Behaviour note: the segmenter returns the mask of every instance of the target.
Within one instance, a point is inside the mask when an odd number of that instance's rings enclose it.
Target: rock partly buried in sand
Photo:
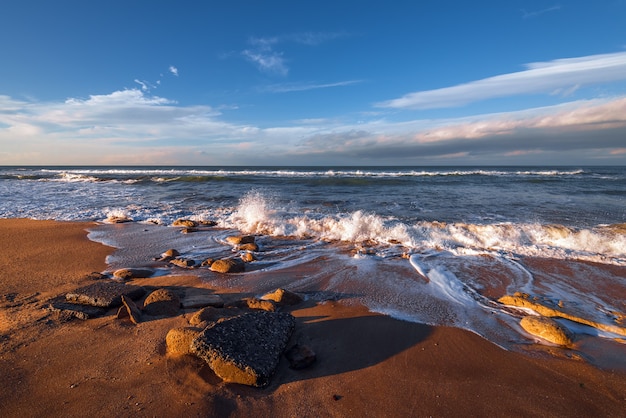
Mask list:
[[[260,249],[259,248],[257,244],[253,242],[254,243],[248,243],[242,244],[238,246],[238,249],[242,251],[247,251],[256,252]]]
[[[274,291],[266,294],[261,297],[261,299],[266,300],[270,300],[275,301],[277,305],[282,306],[292,306],[301,303],[304,299],[299,295],[283,288],[279,288]]]
[[[227,305],[230,307],[234,307],[238,308],[260,310],[270,312],[276,312],[276,303],[271,300],[264,300],[256,298],[244,298]]]
[[[172,264],[182,268],[191,268],[195,266],[195,261],[191,259],[177,258],[175,258],[168,261]]]
[[[172,226],[178,227],[182,227],[193,228],[198,226],[198,223],[195,221],[187,219],[176,219],[172,224]]]
[[[239,273],[245,271],[245,265],[243,261],[239,259],[233,258],[223,259],[215,260],[210,266],[210,270],[215,272],[222,273]]]
[[[174,249],[169,249],[164,252],[163,252],[159,258],[155,258],[156,261],[163,261],[167,262],[179,256],[180,256],[180,254],[178,250]]]
[[[298,370],[306,368],[313,364],[316,360],[316,355],[314,351],[309,347],[305,345],[296,344],[285,352],[285,356],[289,362],[292,369]]]
[[[119,309],[117,313],[117,318],[120,319],[129,318],[132,323],[137,324],[141,321],[141,312],[135,303],[130,299],[123,295],[121,297],[122,301],[122,305]]]
[[[250,252],[246,252],[242,254],[241,253],[240,259],[246,263],[256,261],[256,257]]]
[[[226,237],[226,241],[231,244],[236,245],[250,244],[255,243],[255,237],[251,235],[239,235],[235,236],[230,236]]]
[[[191,345],[191,351],[206,362],[216,374],[226,382],[243,384],[258,387],[266,386],[275,370],[295,326],[295,318],[290,314],[284,313],[255,312],[223,320],[208,327],[194,339]]]
[[[579,323],[605,331],[617,334],[622,336],[626,336],[626,328],[616,325],[607,324],[583,318],[577,315],[566,312],[559,306],[551,307],[541,303],[534,298],[531,301],[531,296],[523,293],[516,292],[514,295],[506,295],[497,300],[499,302],[506,305],[530,309],[543,316],[550,317],[559,317],[567,319],[571,321]]]
[[[201,328],[193,327],[181,327],[172,329],[166,334],[166,347],[167,353],[182,355],[193,354],[191,351],[191,342],[199,335],[202,330]]]
[[[114,278],[120,280],[129,280],[137,278],[148,278],[154,274],[154,270],[150,269],[142,268],[122,268],[124,269],[119,269],[114,272],[113,275]]]
[[[527,316],[522,318],[520,324],[524,330],[530,334],[538,337],[551,343],[563,346],[570,346],[572,343],[572,335],[568,329],[564,327],[554,320],[550,318],[538,316]]]
[[[153,316],[174,316],[178,315],[180,304],[180,300],[177,294],[168,289],[157,289],[148,295],[144,302],[144,312]]]
[[[101,316],[106,313],[106,309],[99,307],[88,305],[72,303],[68,302],[65,296],[59,296],[50,300],[47,309],[51,312],[58,313],[61,318],[65,320],[76,318],[83,320]]]
[[[70,302],[86,304],[88,305],[108,308],[120,306],[122,303],[121,296],[123,295],[135,300],[141,298],[145,293],[145,289],[141,287],[117,282],[112,282],[99,281],[92,284],[75,290],[66,294],[66,300]]]

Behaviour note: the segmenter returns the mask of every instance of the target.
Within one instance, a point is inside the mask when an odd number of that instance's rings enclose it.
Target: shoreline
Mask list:
[[[268,388],[259,389],[224,383],[194,357],[166,355],[163,342],[169,329],[188,325],[189,314],[139,323],[136,327],[114,319],[114,311],[101,318],[63,322],[41,308],[47,299],[87,283],[86,274],[107,269],[105,258],[113,249],[87,239],[87,230],[94,223],[0,219],[1,272],[0,289],[2,320],[0,330],[0,415],[9,417],[50,415],[167,416],[372,416],[488,415],[555,416],[618,416],[626,407],[626,372],[601,369],[581,360],[551,357],[549,346],[528,355],[504,350],[475,334],[457,328],[437,327],[402,321],[374,313],[350,299],[294,307],[291,312],[297,319],[295,338],[304,339],[315,351],[319,360],[307,370],[291,370],[283,358]],[[152,287],[209,287],[192,274],[133,280],[133,284]],[[215,292],[238,296],[233,289],[211,288]]]

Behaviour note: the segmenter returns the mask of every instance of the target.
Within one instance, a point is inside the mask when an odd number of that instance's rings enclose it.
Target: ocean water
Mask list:
[[[257,235],[261,248],[256,261],[249,264],[247,272],[227,279],[206,269],[191,270],[207,281],[260,293],[282,285],[318,299],[356,298],[374,311],[411,321],[467,328],[504,347],[533,340],[517,326],[521,312],[500,306],[495,299],[505,293],[524,292],[552,303],[560,302],[593,321],[622,326],[626,303],[626,167],[165,167],[0,167],[0,217],[66,220],[92,220],[102,223],[91,230],[90,238],[118,248],[108,260],[111,269],[132,266],[155,266],[165,273],[184,274],[190,271],[154,264],[153,258],[168,248],[177,248],[185,256],[197,260],[238,254],[225,240],[228,235],[241,232]],[[217,221],[217,227],[201,227],[197,233],[184,234],[170,224],[178,218]],[[574,330],[614,341],[617,336],[569,324]],[[133,221],[122,225],[109,223],[114,217]]]

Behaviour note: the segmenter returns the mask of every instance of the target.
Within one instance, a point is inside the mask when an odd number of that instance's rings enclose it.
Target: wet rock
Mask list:
[[[228,236],[226,239],[227,242],[233,245],[237,245],[250,244],[255,242],[255,237],[250,235],[240,235],[236,236]]]
[[[224,306],[224,302],[221,296],[216,294],[186,294],[181,303],[182,307],[186,309],[197,308],[202,308],[210,306],[219,308]]]
[[[253,242],[254,243],[247,243],[239,245],[238,249],[242,251],[247,251],[258,252],[259,250],[259,248],[257,244]]]
[[[193,233],[198,231],[198,228],[192,228],[186,227],[181,230],[181,233],[186,234]]]
[[[172,226],[178,227],[182,227],[193,228],[198,226],[198,223],[195,221],[187,219],[181,219],[183,218],[175,220],[172,224]]]
[[[177,258],[169,260],[170,264],[172,264],[182,268],[192,268],[196,264],[194,260],[190,259],[178,258]]]
[[[117,282],[99,281],[90,285],[79,288],[66,294],[66,300],[71,302],[106,308],[116,307],[122,304],[121,296],[124,295],[134,300],[138,299],[144,295],[146,290],[141,287]]]
[[[122,223],[132,222],[134,220],[133,219],[124,215],[109,215],[107,218],[107,222],[115,224]]]
[[[292,369],[300,370],[308,367],[312,365],[316,360],[316,355],[314,351],[309,347],[305,345],[296,344],[285,352],[285,356],[289,362]]]
[[[122,305],[119,309],[117,315],[117,319],[129,318],[132,323],[137,324],[141,321],[141,311],[133,301],[125,296],[121,296],[122,301]]]
[[[144,302],[144,312],[153,316],[174,316],[178,315],[180,304],[180,300],[177,294],[168,289],[157,289],[148,295]]]
[[[84,279],[89,280],[102,280],[107,279],[110,277],[105,274],[103,274],[99,272],[93,272],[84,276]]]
[[[248,252],[244,252],[246,253],[241,254],[240,259],[241,257],[242,261],[246,262],[246,263],[255,261],[256,259],[256,258],[253,253]]]
[[[72,303],[68,302],[65,296],[59,296],[50,300],[47,309],[51,312],[57,313],[67,319],[77,318],[83,320],[102,316],[106,313],[106,309],[94,306]]]
[[[212,258],[208,258],[201,262],[201,267],[209,267],[213,264],[215,260]]]
[[[220,273],[239,273],[245,271],[245,265],[242,260],[234,258],[230,258],[226,259],[215,260],[211,265],[209,270]]]
[[[278,364],[280,357],[283,352],[295,326],[295,318],[290,314],[284,313],[255,312],[223,320],[208,327],[191,342],[191,351],[206,362],[215,374],[227,382],[262,387],[267,385]]]
[[[208,220],[202,220],[204,221],[199,221],[199,224],[203,226],[212,227],[217,225],[217,223],[216,221]]]
[[[120,280],[129,280],[139,278],[146,278],[151,276],[154,274],[154,270],[150,269],[138,268],[122,268],[124,269],[119,269],[114,272],[113,275],[114,278]]]
[[[520,324],[525,331],[551,343],[563,346],[570,346],[572,343],[572,334],[567,328],[550,318],[538,316],[527,316],[522,318]]]
[[[288,290],[281,288],[279,288],[274,291],[266,294],[261,297],[261,299],[266,300],[271,300],[275,302],[280,306],[291,306],[296,305],[302,302],[303,298],[299,295],[295,293]]]
[[[202,330],[201,328],[193,327],[181,327],[172,329],[166,334],[166,349],[169,354],[174,354],[183,355],[192,354],[191,349],[191,342],[199,335]]]
[[[160,258],[155,258],[155,260],[159,261],[163,261],[167,262],[175,258],[180,256],[180,254],[178,250],[174,249],[169,249],[167,250],[161,254]]]

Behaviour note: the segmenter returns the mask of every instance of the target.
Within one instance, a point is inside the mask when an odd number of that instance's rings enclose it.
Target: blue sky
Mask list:
[[[0,6],[0,165],[133,164],[220,165],[351,165],[626,164],[626,0],[568,1],[392,1],[388,2],[350,1],[124,1],[4,0]]]

